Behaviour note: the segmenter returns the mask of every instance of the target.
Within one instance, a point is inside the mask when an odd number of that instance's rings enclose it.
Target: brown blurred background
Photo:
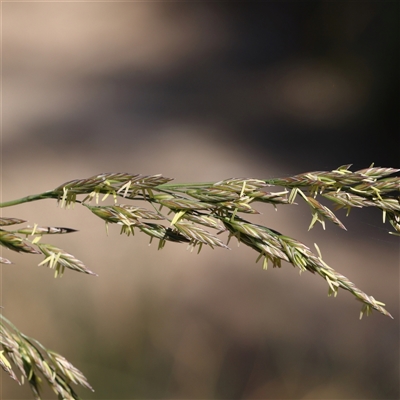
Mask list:
[[[178,181],[210,181],[233,177],[267,178],[323,169],[329,170],[350,162],[358,169],[371,165],[399,167],[399,59],[398,2],[269,2],[259,3],[105,2],[2,2],[2,201],[48,190],[72,179],[83,178],[102,172],[161,173]],[[332,225],[306,232],[311,218],[307,208],[261,208],[260,222],[312,245],[317,241],[326,261],[368,293],[385,302],[395,321],[376,314],[358,321],[360,305],[343,290],[336,299],[327,297],[327,284],[311,274],[300,275],[289,265],[263,272],[253,252],[232,242],[231,251],[205,249],[198,255],[186,251],[184,245],[168,244],[162,252],[140,235],[124,237],[112,226],[108,237],[101,221],[81,208],[64,211],[48,200],[2,210],[2,215],[27,219],[31,224],[76,227],[78,233],[48,239],[83,260],[88,267],[99,274],[98,278],[67,271],[62,279],[54,279],[52,271],[38,265],[40,257],[2,252],[16,264],[2,267],[2,302],[4,314],[23,331],[63,355],[86,374],[96,393],[76,388],[84,399],[399,399],[399,243],[382,223],[379,211],[355,209],[344,222],[350,231],[344,232]],[[21,387],[2,374],[1,399],[32,399],[28,387]]]

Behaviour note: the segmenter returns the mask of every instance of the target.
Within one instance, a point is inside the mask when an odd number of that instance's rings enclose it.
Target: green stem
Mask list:
[[[172,191],[179,191],[179,189],[181,189],[180,191],[185,191],[188,189],[194,189],[212,186],[213,184],[214,186],[215,182],[204,182],[202,183],[186,183],[176,184],[178,183],[170,184],[164,184],[156,186],[155,189],[164,189]]]
[[[178,183],[170,184],[163,184],[158,186],[154,188],[164,192],[173,192],[173,191],[185,193],[186,191],[190,189],[207,188],[215,184],[215,182],[203,182],[201,183],[186,183],[176,184]],[[42,193],[28,196],[18,199],[6,202],[0,203],[0,208],[10,207],[17,205],[49,198],[55,199],[59,198],[59,193],[54,191],[47,191]],[[273,185],[274,179],[265,180],[265,182]]]
[[[200,183],[176,183],[164,184],[156,186],[155,189],[163,189],[173,191],[179,191],[184,192],[189,189],[209,188],[209,187],[214,185],[217,182],[204,182]],[[276,181],[279,181],[279,178],[272,178],[274,179],[270,179],[262,180],[267,184],[269,184],[274,185]]]
[[[40,200],[50,198],[56,199],[58,198],[58,194],[53,191],[48,191],[40,194],[32,195],[27,196],[22,198],[13,200],[6,202],[0,203],[0,208],[3,208],[17,205]]]

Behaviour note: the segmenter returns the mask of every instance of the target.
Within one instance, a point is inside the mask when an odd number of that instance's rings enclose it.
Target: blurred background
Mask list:
[[[316,170],[328,170],[353,162],[353,170],[370,166],[399,167],[399,2],[341,2],[173,3],[161,2],[2,2],[2,123],[1,196],[4,201],[55,188],[66,181],[105,172],[160,173],[179,182],[211,181],[234,177],[272,178]],[[325,233],[319,225],[307,233],[311,217],[307,207],[259,207],[263,214],[256,220],[311,246],[317,241],[326,262],[356,283],[363,291],[386,303],[394,321],[377,313],[359,322],[360,304],[342,290],[337,298],[327,298],[327,285],[319,278],[306,273],[301,276],[289,264],[263,272],[252,251],[231,241],[232,251],[204,249],[200,255],[186,251],[185,245],[169,243],[161,252],[142,235],[120,237],[118,227],[111,227],[107,237],[103,222],[80,207],[73,210],[60,209],[54,201],[48,200],[0,210],[3,216],[20,218],[45,226],[68,226],[80,232],[47,240],[81,259],[99,278],[67,271],[62,279],[54,279],[52,270],[36,266],[42,258],[2,251],[15,264],[2,266],[2,312],[21,330],[61,354],[83,371],[96,391],[77,390],[84,399],[399,399],[399,243],[376,210],[353,210],[345,221],[347,233],[328,223]],[[1,399],[32,399],[27,385],[21,387],[2,374]],[[54,398],[49,390],[44,398]]]

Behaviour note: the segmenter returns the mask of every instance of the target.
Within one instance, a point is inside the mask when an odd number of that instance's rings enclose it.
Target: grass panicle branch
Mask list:
[[[44,244],[38,243],[37,246],[40,250],[42,254],[46,257],[38,266],[46,265],[50,268],[55,270],[55,277],[62,276],[66,268],[76,271],[85,273],[91,275],[98,276],[94,272],[90,271],[83,263],[72,255],[56,247],[49,244]]]
[[[37,265],[45,265],[55,270],[55,277],[62,276],[66,268],[92,275],[97,275],[88,269],[82,262],[63,250],[55,247],[49,244],[39,243],[43,235],[50,235],[71,233],[76,231],[75,229],[60,227],[40,227],[35,224],[33,227],[27,226],[27,227],[11,231],[0,229],[0,244],[12,251],[36,254],[41,254],[45,256],[44,260]],[[11,264],[10,260],[0,257],[0,262],[4,264]],[[26,221],[13,218],[8,221],[14,220],[13,224],[21,223]],[[32,236],[32,240],[27,238]]]
[[[3,348],[0,354],[0,366],[7,372],[9,376],[20,384],[26,380],[29,384],[36,400],[40,400],[42,398],[40,393],[41,383],[43,379],[47,382],[60,399],[71,400],[79,400],[80,398],[75,392],[70,384],[80,385],[92,391],[94,391],[82,373],[61,355],[47,349],[36,340],[27,336],[22,333],[2,315],[0,315],[0,342]],[[15,365],[17,372],[13,371],[11,363]],[[16,377],[19,373],[20,378]]]
[[[335,214],[335,209],[346,208],[348,214],[352,208],[374,207],[382,211],[383,223],[388,222],[395,230],[391,234],[400,235],[400,169],[376,167],[372,166],[354,172],[350,170],[351,165],[344,165],[332,171],[315,171],[284,178],[269,179],[233,178],[215,182],[174,184],[171,179],[160,175],[145,175],[122,173],[104,173],[85,179],[71,180],[47,192],[1,203],[0,208],[46,199],[56,199],[61,208],[71,208],[77,203],[105,222],[107,230],[110,224],[121,225],[121,234],[134,235],[135,230],[159,241],[158,248],[162,249],[167,242],[186,243],[191,249],[198,247],[199,253],[204,246],[228,248],[229,240],[233,237],[256,252],[258,260],[262,259],[265,270],[271,262],[273,267],[281,267],[283,261],[291,264],[302,272],[307,271],[320,276],[328,284],[328,294],[336,296],[340,288],[349,292],[363,304],[360,317],[375,310],[387,316],[392,317],[382,303],[362,291],[353,283],[325,263],[317,246],[317,253],[313,253],[306,245],[269,227],[247,221],[239,214],[260,214],[255,207],[258,203],[267,203],[274,207],[295,205],[296,197],[307,203],[312,215],[309,230],[318,222],[325,228],[329,222],[345,230],[345,226]],[[2,343],[6,357],[0,352],[0,364],[12,379],[17,379],[11,367],[13,362],[29,382],[36,397],[39,379],[35,371],[39,371],[62,398],[77,398],[69,388],[69,382],[77,383],[90,389],[85,378],[61,356],[47,351],[44,359],[33,341],[28,340],[21,334],[9,333],[2,320]],[[55,270],[55,276],[61,276],[66,268],[91,275],[96,275],[74,256],[52,245],[40,242],[43,235],[74,233],[72,228],[29,226],[15,230],[5,229],[11,226],[26,223],[22,219],[1,217],[0,222],[0,244],[12,251],[44,255],[44,260],[39,263]],[[147,204],[149,208],[142,207],[135,203],[125,204],[119,203],[119,199]],[[226,245],[217,235],[223,232],[229,233]],[[109,197],[114,200],[112,205],[99,204]],[[11,264],[9,259],[1,257],[0,263]],[[322,201],[331,203],[334,208],[324,205]]]

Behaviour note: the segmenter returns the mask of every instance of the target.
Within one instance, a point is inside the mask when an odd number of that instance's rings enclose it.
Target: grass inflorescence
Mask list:
[[[21,384],[27,381],[31,388],[35,399],[40,400],[40,387],[43,377],[60,399],[71,400],[79,400],[79,396],[75,392],[71,386],[72,383],[93,390],[84,375],[61,355],[47,349],[36,340],[25,335],[21,332],[9,321],[2,315],[0,315],[0,342],[3,349],[0,353],[0,365],[12,379]],[[16,367],[17,373],[13,371],[11,363]],[[20,378],[16,375],[19,374]]]
[[[316,254],[306,245],[271,228],[248,221],[242,215],[259,213],[255,207],[257,203],[267,203],[275,207],[293,205],[298,198],[308,204],[312,215],[309,230],[318,222],[325,228],[327,222],[331,222],[342,229],[346,229],[332,209],[320,203],[320,198],[328,200],[334,205],[334,209],[345,208],[348,214],[352,208],[374,207],[381,210],[384,222],[388,221],[395,230],[391,234],[400,235],[400,184],[399,169],[374,167],[352,172],[349,164],[330,171],[319,171],[301,174],[290,177],[266,180],[241,178],[232,178],[217,182],[173,184],[169,178],[158,175],[145,175],[122,173],[104,173],[89,178],[69,181],[49,191],[0,204],[1,208],[49,198],[56,199],[61,208],[71,208],[77,203],[105,222],[107,230],[110,224],[121,225],[121,234],[132,235],[137,231],[159,241],[158,249],[163,248],[167,242],[185,243],[192,249],[197,248],[199,253],[204,246],[228,248],[229,240],[233,237],[254,250],[266,270],[270,262],[273,267],[281,267],[283,261],[291,264],[302,272],[307,271],[321,276],[328,284],[328,294],[336,296],[340,288],[348,291],[363,304],[360,316],[376,310],[387,316],[392,317],[382,303],[360,290],[348,279],[325,263],[316,244]],[[44,235],[73,233],[71,228],[33,226],[10,231],[10,226],[27,222],[16,218],[0,218],[0,244],[13,251],[44,255],[44,260],[38,265],[46,265],[55,270],[55,276],[61,276],[66,269],[96,275],[74,256],[41,240]],[[18,350],[3,340],[2,344],[9,359],[19,368]],[[44,367],[38,369],[53,388],[58,381]],[[2,354],[0,365],[15,379],[11,366]],[[65,359],[57,355],[49,359],[61,365],[70,365]],[[73,373],[67,369],[64,374],[73,382],[89,387],[81,381],[72,379]],[[113,205],[99,204],[109,197],[113,199]],[[223,232],[228,232],[227,244],[218,235]],[[1,263],[12,263],[7,258],[0,258]],[[138,204],[150,206],[146,209]]]

